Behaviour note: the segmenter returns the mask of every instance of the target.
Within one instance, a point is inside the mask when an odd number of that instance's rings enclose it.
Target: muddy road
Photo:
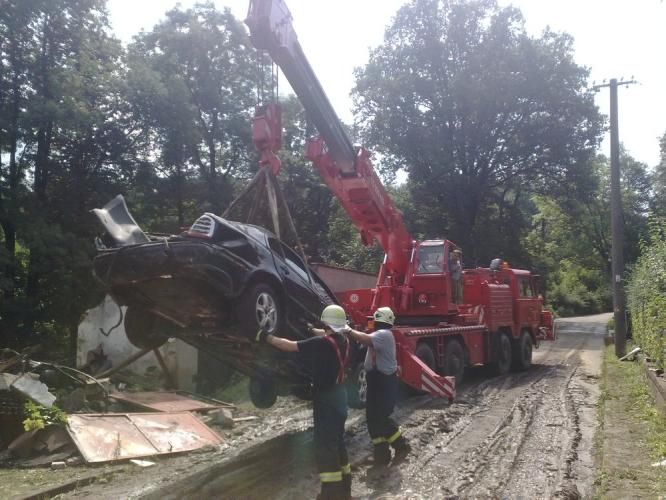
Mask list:
[[[483,369],[471,369],[453,404],[422,396],[404,400],[396,412],[404,433],[411,443],[413,451],[406,461],[395,467],[376,469],[370,463],[371,452],[363,412],[353,409],[348,420],[347,439],[352,466],[354,498],[393,498],[518,497],[528,498],[547,497],[573,498],[591,496],[594,477],[592,450],[594,434],[597,424],[596,408],[603,336],[608,315],[563,320],[558,323],[559,339],[554,343],[543,343],[534,353],[533,366],[529,371],[491,378]],[[266,413],[261,420],[229,437],[227,451],[180,458],[180,465],[170,465],[160,472],[147,471],[134,487],[130,479],[120,486],[72,492],[71,498],[84,498],[91,494],[153,499],[188,498],[314,498],[318,491],[318,480],[311,453],[311,419],[308,404],[291,402]]]

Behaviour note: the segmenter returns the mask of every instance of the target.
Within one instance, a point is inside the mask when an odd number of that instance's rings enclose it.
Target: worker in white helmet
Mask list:
[[[261,328],[255,340],[265,342],[283,351],[300,353],[311,367],[313,394],[313,409],[315,457],[320,474],[321,492],[317,499],[351,499],[351,469],[344,440],[344,430],[347,413],[347,396],[344,384],[345,373],[350,351],[350,342],[343,333],[348,327],[344,309],[337,305],[329,305],[323,311],[321,317],[322,329],[309,327],[313,337],[298,342],[268,334]]]
[[[395,315],[389,307],[379,307],[374,314],[374,332],[368,334],[351,329],[347,331],[352,338],[368,347],[364,365],[366,373],[367,387],[366,416],[368,429],[373,445],[373,452],[375,464],[380,465],[387,465],[391,460],[391,446],[395,451],[393,458],[393,464],[405,459],[410,450],[410,445],[401,432],[400,428],[391,417],[397,399],[398,387],[397,364],[395,340],[391,331],[395,321]]]

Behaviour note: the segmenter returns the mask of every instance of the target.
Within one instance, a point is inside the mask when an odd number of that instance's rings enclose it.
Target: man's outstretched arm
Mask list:
[[[358,342],[365,345],[369,346],[373,346],[372,338],[372,334],[368,334],[361,332],[355,330],[349,327],[345,332],[353,339]]]
[[[299,352],[298,342],[268,334],[262,330],[258,331],[255,340],[259,342],[263,341],[278,349],[282,351],[289,352]]]

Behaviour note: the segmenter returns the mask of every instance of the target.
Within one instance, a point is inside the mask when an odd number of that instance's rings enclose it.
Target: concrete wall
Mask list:
[[[373,274],[351,270],[339,267],[322,264],[311,264],[311,266],[332,291],[335,293],[346,290],[364,288],[375,288],[377,277]]]
[[[133,346],[126,337],[123,325],[113,328],[118,321],[120,313],[119,308],[111,297],[107,296],[100,305],[87,311],[78,329],[77,366],[86,364],[88,352],[97,348],[101,345],[105,354],[109,357],[114,367],[140,350]],[[171,373],[176,380],[179,389],[193,391],[195,386],[195,376],[197,372],[197,350],[182,341],[175,339],[171,339],[161,347],[160,351]],[[152,352],[145,355],[126,368],[137,375],[145,375],[156,372],[161,374],[161,369],[155,356]],[[126,308],[122,307],[123,317]],[[104,334],[100,329],[104,330],[108,335]]]

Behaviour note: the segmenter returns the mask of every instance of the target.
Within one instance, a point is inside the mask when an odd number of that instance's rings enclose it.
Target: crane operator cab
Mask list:
[[[418,249],[415,253],[414,272],[411,282],[414,292],[411,314],[438,317],[446,315],[463,302],[462,252],[456,245],[446,240],[427,240],[418,244]]]

